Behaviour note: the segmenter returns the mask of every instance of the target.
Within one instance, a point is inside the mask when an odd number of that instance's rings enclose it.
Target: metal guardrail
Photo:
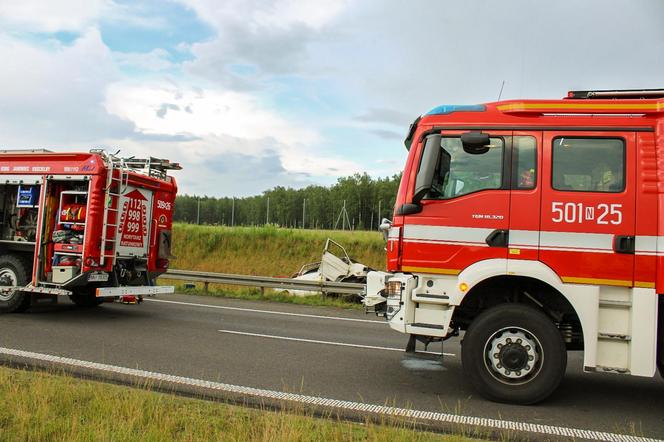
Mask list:
[[[256,287],[263,289],[268,288],[287,290],[297,290],[319,292],[326,294],[330,293],[341,294],[349,294],[362,295],[365,291],[365,285],[360,283],[333,282],[327,281],[313,281],[273,277],[232,274],[192,271],[169,269],[162,277],[165,279],[180,280],[194,282],[204,282],[206,292],[210,283],[232,285]]]

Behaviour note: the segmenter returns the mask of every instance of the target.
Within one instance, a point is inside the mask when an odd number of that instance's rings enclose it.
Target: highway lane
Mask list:
[[[466,415],[664,438],[664,382],[659,378],[638,378],[604,374],[582,374],[580,354],[571,354],[566,378],[557,393],[544,403],[533,407],[512,406],[488,402],[477,396],[464,379],[461,367],[459,342],[455,339],[445,342],[445,359],[429,354],[410,355],[396,350],[406,347],[406,336],[390,331],[382,320],[354,311],[170,294],[136,307],[109,303],[97,309],[86,310],[67,305],[45,308],[25,314],[0,316],[0,346],[4,347],[245,386],[369,403],[407,406],[420,410],[450,412]],[[429,350],[440,351],[440,344],[433,344]]]

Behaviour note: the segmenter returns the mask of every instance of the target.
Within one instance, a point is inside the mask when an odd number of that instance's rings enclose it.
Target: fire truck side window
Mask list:
[[[513,148],[512,152],[513,158],[513,165],[512,170],[514,171],[512,189],[523,190],[534,189],[536,185],[537,179],[536,153],[537,147],[535,138],[531,136],[515,136],[513,139]]]
[[[427,195],[426,199],[448,199],[484,190],[495,189],[500,189],[503,181],[503,166],[504,140],[500,138],[491,138],[488,152],[481,154],[470,154],[464,151],[460,138],[456,137],[441,138],[441,160],[438,165],[431,191]]]
[[[615,138],[578,138],[558,137],[553,140],[552,186],[554,190],[617,193],[622,192],[625,188],[625,145],[624,140]]]

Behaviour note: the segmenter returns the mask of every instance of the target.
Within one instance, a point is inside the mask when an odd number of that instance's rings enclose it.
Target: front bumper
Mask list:
[[[410,295],[416,284],[416,278],[411,274],[380,272],[369,272],[367,279],[366,295],[363,302],[367,309],[371,309],[381,316],[385,317],[388,323],[391,328],[402,333],[406,333],[406,328],[405,324],[413,322],[413,307],[410,299]],[[386,286],[390,283],[398,283],[399,291],[390,293]]]

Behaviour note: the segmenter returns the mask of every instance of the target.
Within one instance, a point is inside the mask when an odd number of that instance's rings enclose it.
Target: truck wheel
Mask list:
[[[95,288],[85,287],[83,288],[79,288],[74,290],[73,294],[69,296],[70,300],[77,306],[86,308],[95,307],[100,305],[104,302],[104,298],[97,298],[95,295]]]
[[[18,257],[11,255],[2,255],[0,258],[0,286],[7,287],[23,287],[28,284],[29,276],[29,270],[25,263]],[[0,292],[0,313],[21,312],[27,310],[30,306],[31,299],[30,294],[15,290],[7,292]]]
[[[505,304],[485,310],[474,320],[465,334],[462,344],[462,368],[481,395],[492,401],[520,404],[532,404],[544,400],[558,387],[565,373],[567,361],[566,349],[560,333],[553,323],[544,313],[530,306],[519,304]]]

